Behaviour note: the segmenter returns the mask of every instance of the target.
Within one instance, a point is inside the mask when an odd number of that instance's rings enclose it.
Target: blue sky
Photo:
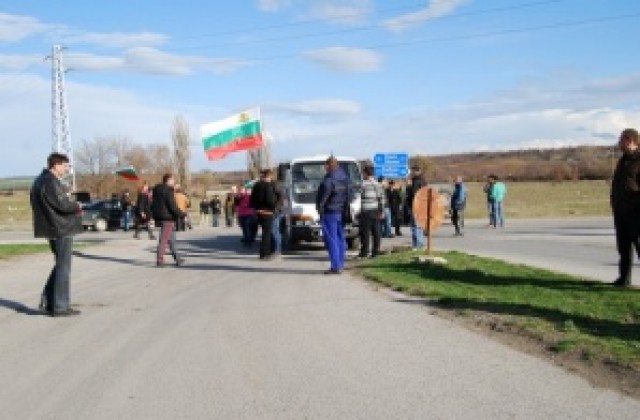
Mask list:
[[[429,155],[476,151],[613,143],[621,129],[640,126],[640,55],[637,50],[640,3],[636,0],[319,0],[156,1],[142,0],[123,2],[0,0],[0,124],[3,152],[0,176],[37,174],[51,149],[51,63],[42,60],[56,43],[65,46],[66,83],[72,142],[93,138],[126,137],[137,143],[170,143],[171,122],[177,114],[188,120],[192,135],[192,169],[228,170],[245,168],[244,152],[213,163],[205,160],[198,126],[259,105],[276,161],[303,155],[331,152],[365,158],[382,151]]]

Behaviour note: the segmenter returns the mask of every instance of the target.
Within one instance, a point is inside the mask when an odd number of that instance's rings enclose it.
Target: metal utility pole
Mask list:
[[[66,92],[64,82],[64,74],[66,70],[63,65],[62,60],[62,52],[65,48],[54,44],[50,58],[52,62],[52,151],[67,155],[70,161],[71,190],[75,192],[76,186],[76,180],[75,171],[73,163],[73,153],[69,128],[69,118],[67,104]]]

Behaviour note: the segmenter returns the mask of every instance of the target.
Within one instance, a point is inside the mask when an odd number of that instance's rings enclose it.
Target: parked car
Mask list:
[[[102,232],[108,229],[119,229],[122,225],[122,219],[123,213],[119,199],[113,199],[93,201],[82,205],[82,222],[85,229],[91,229],[100,232]]]

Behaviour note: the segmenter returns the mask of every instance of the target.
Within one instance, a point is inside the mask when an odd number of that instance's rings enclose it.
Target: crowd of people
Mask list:
[[[55,263],[42,292],[40,308],[51,316],[71,316],[80,313],[69,306],[69,282],[74,235],[83,230],[81,205],[72,199],[62,180],[70,171],[68,156],[53,152],[47,159],[47,166],[33,183],[30,195],[35,237],[48,239]],[[236,218],[242,233],[241,242],[248,247],[255,242],[259,227],[262,231],[258,256],[263,261],[277,258],[282,252],[281,226],[285,197],[272,177],[272,170],[262,170],[259,180],[227,194],[223,202],[218,195],[200,202],[200,225],[220,226],[220,216],[224,214],[225,226],[232,227]],[[364,179],[360,193],[361,203],[359,226],[360,243],[359,258],[374,258],[380,254],[382,238],[402,234],[400,227],[403,221],[409,221],[412,249],[424,249],[424,233],[412,211],[417,192],[427,183],[419,168],[414,166],[403,190],[394,180],[375,179],[373,167],[367,166],[364,170]],[[142,229],[146,230],[150,239],[155,239],[150,221],[159,229],[156,263],[157,267],[164,267],[167,246],[176,266],[182,266],[185,261],[176,244],[176,231],[193,228],[189,217],[190,199],[176,183],[173,174],[164,174],[161,182],[150,189],[146,182],[141,186],[134,206],[129,192],[123,193],[121,200],[125,230],[128,230],[133,215],[134,238],[138,238]],[[618,146],[622,154],[615,169],[611,189],[611,201],[619,260],[619,276],[612,284],[622,287],[630,286],[633,254],[640,255],[640,137],[636,129],[626,129],[620,134]],[[330,265],[324,274],[340,274],[344,268],[346,255],[344,224],[353,217],[351,206],[354,195],[354,187],[335,157],[329,157],[325,163],[326,174],[317,191],[316,205]],[[505,226],[503,203],[507,192],[505,184],[495,175],[490,175],[484,188],[489,218],[489,228],[501,228]],[[450,213],[456,236],[463,236],[467,190],[461,177],[456,177],[451,195]]]

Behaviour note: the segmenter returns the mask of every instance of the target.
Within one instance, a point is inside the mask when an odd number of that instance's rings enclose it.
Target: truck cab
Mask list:
[[[279,165],[278,172],[278,178],[285,196],[283,232],[290,246],[294,246],[301,242],[322,241],[322,232],[319,215],[316,209],[316,199],[318,189],[326,174],[324,165],[329,155],[301,157]],[[354,192],[352,201],[350,205],[354,223],[345,224],[345,235],[348,247],[351,249],[358,246],[358,233],[357,216],[360,211],[360,194],[362,183],[362,174],[357,159],[350,157],[338,156],[338,162],[349,178]]]

